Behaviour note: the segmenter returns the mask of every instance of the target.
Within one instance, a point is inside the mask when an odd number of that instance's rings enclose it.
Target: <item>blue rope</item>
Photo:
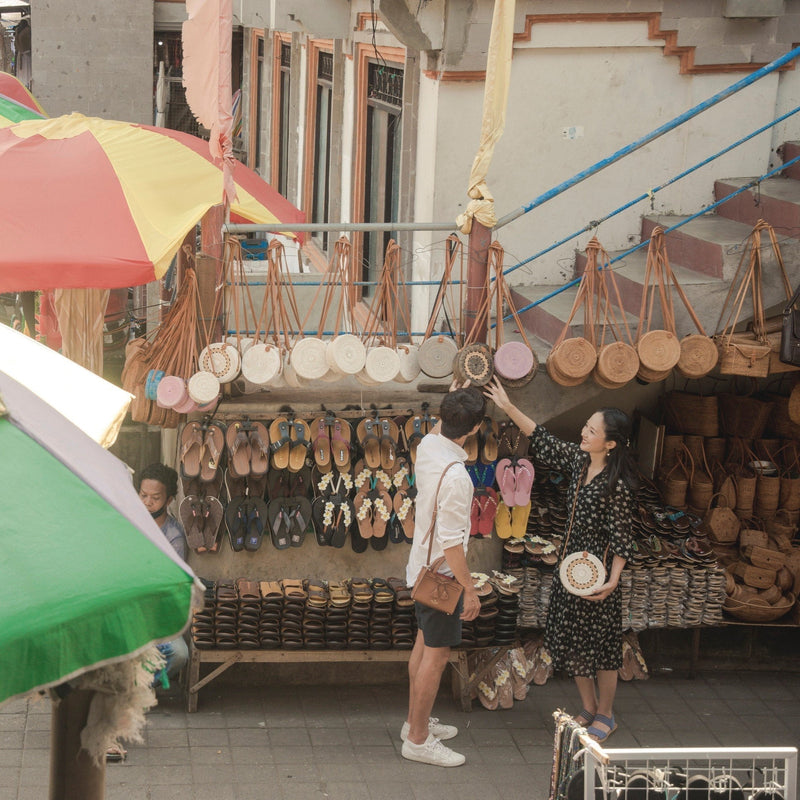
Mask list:
[[[664,230],[665,235],[714,210],[721,205],[795,163],[800,161],[800,154],[786,162],[744,185],[729,195],[717,201],[700,211]],[[520,314],[540,304],[579,283],[582,278],[575,278],[552,292],[518,310],[516,314]],[[648,238],[638,244],[609,260],[609,266],[642,248],[650,244]],[[503,317],[503,322],[512,319],[513,315]],[[495,327],[497,323],[495,323],[490,327]]]
[[[794,109],[742,138],[715,154],[698,163],[665,182],[616,209],[600,219],[592,221],[580,229],[504,271],[504,275],[508,274],[575,238],[582,233],[595,229],[602,223],[673,184],[740,145],[786,119],[800,110],[800,105]],[[490,280],[497,280],[493,276]]]

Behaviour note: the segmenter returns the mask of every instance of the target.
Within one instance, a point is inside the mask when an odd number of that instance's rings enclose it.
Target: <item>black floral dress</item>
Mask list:
[[[556,574],[552,583],[545,634],[545,645],[553,660],[554,668],[566,671],[570,676],[595,677],[598,670],[618,670],[622,663],[621,592],[619,586],[602,602],[590,601],[567,592]],[[628,560],[631,554],[631,517],[634,500],[630,488],[621,481],[611,496],[605,494],[607,477],[604,470],[579,489],[572,528],[566,548],[561,557],[576,551],[587,550],[602,558],[608,547],[605,565],[610,570],[614,554]],[[589,457],[576,444],[564,442],[548,432],[541,426],[537,426],[530,438],[531,453],[538,461],[571,474],[566,497],[568,523],[578,483],[582,479]]]

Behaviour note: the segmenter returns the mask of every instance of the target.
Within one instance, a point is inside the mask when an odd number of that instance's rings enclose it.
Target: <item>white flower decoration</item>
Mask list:
[[[372,502],[369,497],[364,497],[363,501],[360,507],[357,512],[357,519],[362,521],[367,518],[369,514],[369,510],[372,505]]]
[[[379,514],[383,521],[388,521],[390,517],[390,513],[386,506],[385,502],[379,498],[374,502],[375,509]]]

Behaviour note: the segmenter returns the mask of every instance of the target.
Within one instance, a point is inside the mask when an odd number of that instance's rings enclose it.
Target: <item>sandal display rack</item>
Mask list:
[[[673,800],[797,800],[798,749],[794,747],[770,747],[604,748],[589,738],[585,731],[566,713],[557,710],[553,715],[556,722],[550,800],[654,800],[659,797]]]

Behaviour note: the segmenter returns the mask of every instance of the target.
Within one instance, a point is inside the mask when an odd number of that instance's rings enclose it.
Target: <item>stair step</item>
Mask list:
[[[558,339],[569,317],[578,288],[576,285],[548,299],[539,305],[520,313],[520,317],[528,332],[545,341],[548,352],[552,343]],[[511,288],[512,297],[518,311],[533,302],[556,291],[558,287],[550,284]],[[583,336],[583,311],[579,310],[570,326],[569,336]],[[626,313],[626,319],[633,335],[638,321],[638,307],[636,314]],[[618,323],[621,319],[617,314]]]
[[[741,222],[752,227],[761,219],[765,220],[784,236],[800,238],[800,181],[785,177],[776,177],[764,180],[758,185],[738,195],[731,200],[720,205],[717,210],[720,216]],[[722,199],[749,183],[753,178],[730,178],[716,181],[714,188],[716,199]]]
[[[753,227],[712,213],[694,219],[677,229],[666,234],[666,246],[670,264],[674,268],[678,265],[710,277],[731,280],[734,276],[740,260],[743,243]],[[668,215],[647,215],[642,219],[642,239],[649,239],[657,225],[667,229],[687,219],[687,216]],[[678,279],[683,282],[679,274]]]
[[[800,155],[800,141],[788,141],[784,143],[779,151],[784,163]],[[800,180],[800,162],[797,162],[786,169],[783,173],[784,176],[795,180]]]

